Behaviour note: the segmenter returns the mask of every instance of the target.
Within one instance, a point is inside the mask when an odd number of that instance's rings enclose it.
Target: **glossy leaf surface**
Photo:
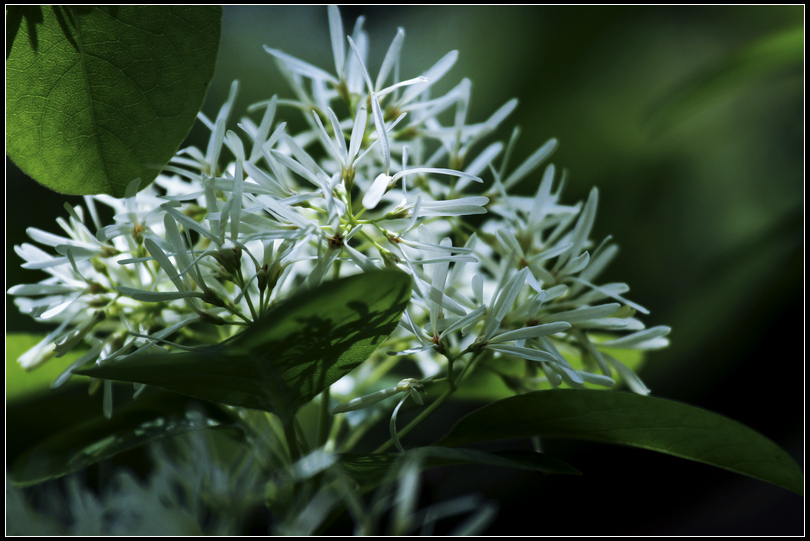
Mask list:
[[[121,198],[132,179],[141,178],[140,187],[148,185],[179,148],[201,108],[214,70],[219,45],[222,9],[217,6],[15,6],[10,8],[6,71],[7,154],[28,175],[49,188],[65,194],[86,194],[107,193]]]
[[[803,495],[803,474],[798,466],[787,453],[761,434],[733,420],[702,409],[673,401],[627,393],[589,390],[552,390],[535,392],[504,399],[484,407],[466,416],[440,441],[439,445],[458,446],[474,442],[531,436],[563,437],[629,445],[672,455],[719,467],[778,485]]]

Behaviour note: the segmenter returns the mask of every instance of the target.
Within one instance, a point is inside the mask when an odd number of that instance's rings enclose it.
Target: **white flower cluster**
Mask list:
[[[552,139],[513,170],[507,162],[517,131],[508,142],[482,143],[517,106],[513,99],[482,123],[467,123],[471,83],[466,79],[443,95],[432,96],[433,85],[453,67],[457,52],[447,54],[421,76],[403,80],[398,76],[404,32],[398,31],[374,80],[365,65],[370,44],[361,17],[346,40],[338,8],[328,9],[335,70],[334,74],[267,47],[295,93],[295,100],[272,98],[249,109],[262,114],[259,123],[242,117],[235,132],[226,129],[238,84],[214,121],[198,116],[212,134],[206,151],[190,147],[179,152],[153,184],[139,193],[137,180],[124,200],[103,196],[86,197],[87,210],[68,207],[69,219],[58,221],[66,237],[29,229],[31,239],[51,249],[51,254],[27,243],[16,248],[24,267],[45,270],[51,277],[37,284],[11,287],[21,311],[60,326],[19,360],[28,369],[83,342],[90,348],[74,365],[110,361],[149,348],[174,348],[224,340],[264,314],[275,302],[329,279],[391,265],[413,276],[413,299],[386,350],[416,359],[425,380],[452,369],[452,362],[465,353],[525,359],[553,386],[613,385],[616,373],[636,392],[649,392],[633,372],[603,350],[607,348],[653,349],[667,345],[668,327],[646,328],[633,314],[648,311],[623,297],[629,287],[620,283],[596,285],[596,279],[618,250],[609,238],[595,245],[589,239],[598,201],[595,189],[584,205],[561,205],[555,166],[547,165],[533,197],[509,194],[519,182],[536,182],[534,173],[557,146]],[[298,108],[309,126],[298,134],[290,134],[281,113]],[[114,226],[101,223],[98,203],[114,209]],[[584,363],[576,369],[560,351],[577,350]],[[223,145],[236,159],[222,168]],[[70,377],[71,366],[56,384]],[[221,334],[209,334],[212,322]]]

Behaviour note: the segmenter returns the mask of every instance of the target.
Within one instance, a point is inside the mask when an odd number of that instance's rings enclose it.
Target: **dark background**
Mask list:
[[[641,375],[656,396],[687,402],[729,416],[767,435],[804,465],[804,89],[803,56],[753,56],[750,49],[778,32],[803,26],[804,6],[757,7],[354,7],[341,10],[347,33],[359,14],[365,14],[372,47],[370,72],[375,73],[398,26],[406,29],[401,76],[416,76],[453,48],[460,51],[459,61],[440,84],[445,90],[467,76],[474,82],[469,120],[482,121],[513,96],[521,103],[505,125],[521,125],[522,135],[512,162],[517,164],[552,136],[561,142],[552,162],[570,172],[564,202],[584,200],[592,186],[599,186],[601,199],[593,236],[598,239],[610,234],[621,244],[621,254],[601,279],[626,282],[632,287],[630,298],[652,310],[646,324],[672,326],[670,348],[652,353]],[[549,441],[545,449],[585,472],[581,477],[548,477],[469,467],[433,472],[425,476],[425,504],[448,496],[478,492],[500,502],[500,515],[487,533],[525,535],[778,535],[803,533],[803,499],[783,489],[714,468],[640,450],[574,442]],[[322,7],[225,7],[220,59],[204,111],[214,118],[234,78],[242,82],[235,112],[271,95],[290,96],[263,43],[333,71],[326,12]],[[67,197],[46,190],[25,177],[6,159],[6,286],[40,280],[32,271],[21,271],[12,246],[26,241],[25,228],[33,225],[53,232]],[[7,295],[7,332],[37,331],[37,326],[20,316]],[[205,131],[194,128],[190,143],[204,146]],[[537,178],[529,178],[522,187],[533,193]]]

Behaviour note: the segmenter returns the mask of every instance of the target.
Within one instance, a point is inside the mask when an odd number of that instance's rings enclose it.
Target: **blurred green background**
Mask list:
[[[514,164],[554,136],[561,144],[551,161],[570,172],[564,202],[583,200],[592,186],[599,186],[601,198],[594,237],[614,236],[622,250],[602,279],[630,283],[630,298],[652,310],[647,325],[671,325],[671,348],[651,354],[642,375],[654,394],[704,407],[745,423],[772,438],[803,464],[804,388],[803,318],[804,242],[804,6],[702,7],[343,7],[344,26],[349,33],[356,17],[364,13],[371,43],[370,72],[375,73],[398,26],[406,30],[401,76],[417,76],[451,49],[459,49],[459,60],[439,86],[447,90],[465,76],[473,80],[470,121],[482,121],[513,96],[521,101],[500,135],[506,137],[515,123],[523,129]],[[501,501],[501,513],[490,533],[529,535],[567,534],[800,534],[803,530],[803,501],[785,490],[670,457],[609,446],[549,442],[548,448],[586,473],[582,478],[547,479],[460,468],[427,476],[427,498],[478,490]],[[228,7],[224,9],[222,42],[216,74],[203,111],[214,117],[234,78],[242,82],[235,112],[274,94],[291,95],[263,43],[333,71],[326,11],[323,7]],[[20,270],[13,246],[27,241],[24,230],[31,225],[55,232],[64,201],[80,201],[48,191],[28,179],[6,159],[6,286],[40,280],[36,272]],[[6,332],[35,332],[39,327],[21,316],[7,295]],[[204,146],[207,135],[199,126],[192,130],[189,143]],[[521,188],[533,193],[538,178],[525,180]]]

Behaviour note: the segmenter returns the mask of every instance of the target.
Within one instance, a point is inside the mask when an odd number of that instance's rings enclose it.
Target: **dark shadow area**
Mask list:
[[[39,46],[38,26],[43,24],[44,20],[42,10],[42,6],[10,6],[7,8],[6,35],[6,58],[8,59],[14,45],[21,26],[24,24],[28,37],[30,47],[36,52]]]

